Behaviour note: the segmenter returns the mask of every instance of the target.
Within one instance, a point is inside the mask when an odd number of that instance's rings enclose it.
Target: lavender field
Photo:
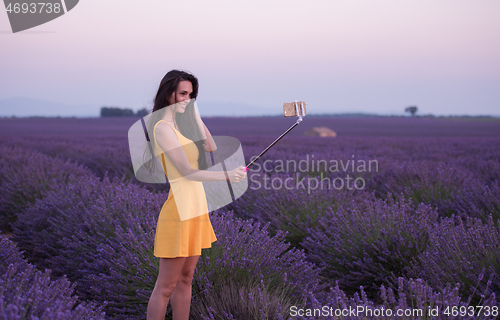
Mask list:
[[[500,120],[379,117],[308,117],[266,153],[248,173],[249,188],[241,198],[210,215],[218,240],[202,252],[193,280],[191,319],[493,319],[498,317],[500,300]],[[79,119],[73,118],[4,118],[0,123],[0,319],[144,319],[148,300],[156,280],[159,259],[152,255],[157,218],[169,190],[168,184],[145,184],[134,179],[126,135],[129,128],[138,118]],[[247,164],[295,121],[287,118],[268,117],[264,118],[203,118],[213,136],[233,136],[241,141]],[[337,138],[307,136],[303,133],[316,126],[326,126],[336,131]],[[372,309],[373,316],[335,315],[335,310]],[[415,312],[401,317],[380,314],[381,310]],[[438,314],[429,314],[428,309],[439,310]],[[166,319],[171,319],[170,305]]]

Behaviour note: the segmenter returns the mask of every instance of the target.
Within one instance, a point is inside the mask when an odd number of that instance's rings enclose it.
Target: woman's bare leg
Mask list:
[[[171,302],[174,320],[188,320],[190,311],[191,300],[192,290],[192,280],[194,272],[198,259],[201,256],[193,256],[187,257],[185,261],[176,285],[174,291],[171,296]]]
[[[186,258],[187,257],[180,257],[176,258],[160,258],[158,278],[148,303],[147,312],[147,320],[164,320],[165,318],[167,308],[170,297],[174,291],[181,274]]]

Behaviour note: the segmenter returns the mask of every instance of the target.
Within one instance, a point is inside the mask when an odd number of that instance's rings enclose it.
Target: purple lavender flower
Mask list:
[[[81,319],[98,320],[103,320],[105,315],[102,311],[103,307],[96,304],[78,301],[78,297],[73,295],[74,285],[64,278],[52,281],[50,277],[50,270],[38,271],[35,267],[24,260],[14,244],[4,236],[0,236],[0,254],[2,258],[0,262],[0,319],[36,319],[77,320]]]

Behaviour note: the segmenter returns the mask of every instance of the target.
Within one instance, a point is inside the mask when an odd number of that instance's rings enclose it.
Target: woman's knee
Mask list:
[[[167,284],[159,284],[157,288],[156,288],[161,296],[165,299],[167,299],[171,296],[174,291],[177,284],[178,283],[169,283]]]
[[[183,270],[180,275],[178,281],[179,282],[184,285],[191,285],[192,283],[194,272],[195,271],[190,270],[183,271],[185,270]]]
[[[160,269],[158,277],[155,288],[164,298],[168,298],[174,292],[177,282],[182,270],[186,258],[182,257],[176,258],[160,258]]]
[[[180,273],[178,282],[179,282],[184,285],[191,285],[194,273],[199,256],[193,256],[187,258]]]

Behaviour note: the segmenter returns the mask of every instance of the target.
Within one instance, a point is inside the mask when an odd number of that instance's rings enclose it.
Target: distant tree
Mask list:
[[[126,109],[128,108],[123,109],[116,107],[101,107],[100,117],[124,117],[135,116],[134,113],[131,109]]]
[[[410,106],[406,108],[405,111],[406,112],[410,112],[411,114],[411,116],[415,116],[415,114],[417,111],[417,106]]]
[[[136,113],[137,116],[143,117],[147,115],[148,113],[147,109],[145,108],[138,110]]]

